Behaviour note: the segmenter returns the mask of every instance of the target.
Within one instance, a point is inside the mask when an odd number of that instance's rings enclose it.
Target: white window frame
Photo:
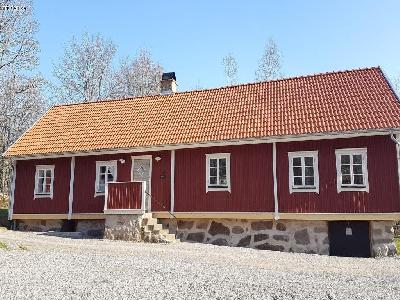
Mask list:
[[[117,176],[118,172],[117,167],[117,160],[112,160],[108,161],[96,161],[96,170],[95,189],[95,197],[105,195],[105,192],[99,192],[98,190],[100,175],[100,167],[104,166],[109,167],[109,166],[113,166],[115,171],[114,177],[115,181],[113,182],[117,182]],[[106,175],[105,181],[105,185],[107,185],[107,177]]]
[[[230,153],[212,153],[210,154],[206,154],[206,194],[210,191],[226,191],[231,192],[230,170]],[[225,187],[212,187],[214,186],[210,184],[210,160],[213,159],[218,159],[218,165],[219,163],[219,159],[220,159],[225,157],[226,161],[226,174],[227,186]],[[217,182],[219,182],[219,173],[217,170]],[[213,185],[215,186],[219,185],[217,184],[218,185]]]
[[[36,165],[35,178],[34,197],[34,199],[41,198],[48,198],[53,199],[53,193],[54,187],[53,189],[54,181],[54,173],[55,165]],[[45,175],[47,171],[50,170],[51,172],[51,178],[50,189],[50,193],[39,193],[37,187],[38,189],[39,171],[40,170],[44,170]]]
[[[345,149],[335,149],[336,160],[337,180],[337,189],[338,193],[342,192],[353,191],[351,192],[358,191],[362,191],[369,192],[368,169],[367,152],[367,148],[349,148]],[[364,185],[350,184],[343,185],[341,181],[342,177],[341,168],[341,155],[350,155],[351,158],[350,163],[350,169],[351,181],[353,181],[353,166],[352,162],[353,158],[353,155],[362,155],[362,169],[364,180]]]
[[[296,152],[288,152],[289,168],[289,188],[290,194],[297,192],[314,192],[319,194],[319,179],[318,156],[318,151],[298,151]],[[305,166],[303,165],[304,157],[313,157],[314,179],[314,187],[309,187],[305,185]],[[302,160],[302,178],[303,186],[296,186],[294,185],[293,162],[293,158],[300,157]]]

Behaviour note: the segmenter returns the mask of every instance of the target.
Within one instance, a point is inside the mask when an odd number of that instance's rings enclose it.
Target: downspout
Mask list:
[[[274,219],[277,220],[279,219],[279,212],[278,201],[277,182],[277,176],[276,167],[277,169],[276,162],[276,142],[273,142],[273,175],[274,193]]]
[[[391,133],[390,136],[392,140],[392,141],[396,143],[396,150],[397,162],[398,172],[399,188],[400,190],[400,141],[396,139],[395,134],[393,133]]]
[[[71,220],[72,216],[73,204],[74,184],[75,163],[75,159],[74,155],[71,159],[70,172],[70,176],[69,195],[69,205],[68,216],[68,220]]]
[[[173,216],[174,211],[175,189],[175,150],[171,150],[171,164],[170,169],[171,167],[170,174],[170,186],[171,192],[170,207],[170,211]]]
[[[15,189],[16,173],[16,165],[17,161],[14,159],[12,162],[12,179],[9,194],[10,199],[9,200],[10,206],[8,210],[8,220],[12,220],[13,218],[14,197],[15,193]]]

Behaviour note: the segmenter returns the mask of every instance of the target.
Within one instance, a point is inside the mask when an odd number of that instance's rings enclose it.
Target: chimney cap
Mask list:
[[[162,76],[162,80],[173,80],[177,81],[176,80],[175,72],[166,72],[168,73],[163,73]]]

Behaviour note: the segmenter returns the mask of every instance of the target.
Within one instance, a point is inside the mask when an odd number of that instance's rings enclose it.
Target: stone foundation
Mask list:
[[[396,254],[396,248],[393,242],[394,234],[393,226],[395,225],[395,221],[370,221],[371,243],[372,251],[372,255],[376,257],[388,256],[392,256]]]
[[[63,220],[18,220],[17,223],[17,230],[24,231],[42,232],[49,231],[61,231]]]
[[[253,220],[234,220],[222,219],[218,220],[200,219],[182,219],[177,221],[172,219],[164,219],[159,220],[172,231],[177,232],[177,238],[186,241],[205,243],[209,243],[217,245],[247,247],[265,250],[272,250],[292,252],[314,253],[328,255],[329,251],[328,224],[324,221],[293,221],[285,220],[275,221]]]
[[[103,220],[77,220],[76,227],[76,231],[81,233],[86,236],[91,237],[101,238],[104,236],[105,228],[105,221]]]
[[[142,240],[141,223],[142,215],[107,215],[105,221],[104,238],[114,240],[137,241],[137,242]]]

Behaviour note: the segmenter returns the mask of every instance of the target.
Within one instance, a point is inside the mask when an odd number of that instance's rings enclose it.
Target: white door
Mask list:
[[[145,156],[136,156],[132,157],[132,181],[137,181],[146,182],[146,187],[145,202],[144,200],[145,205],[145,209],[147,212],[151,211],[151,176],[152,162],[152,158],[149,154]]]

